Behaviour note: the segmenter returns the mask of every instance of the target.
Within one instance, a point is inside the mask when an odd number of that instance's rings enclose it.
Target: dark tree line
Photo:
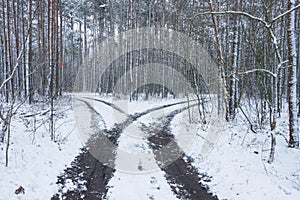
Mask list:
[[[202,44],[204,49],[208,51],[218,66],[215,70],[220,81],[220,93],[224,100],[220,108],[224,110],[227,120],[234,119],[238,110],[244,108],[247,104],[253,110],[256,116],[249,121],[262,127],[267,123],[273,131],[276,127],[276,118],[280,117],[285,103],[289,101],[291,138],[289,146],[298,146],[297,113],[300,117],[300,85],[299,81],[300,73],[299,63],[300,47],[300,18],[299,0],[259,0],[255,1],[229,0],[216,1],[212,0],[163,0],[159,1],[145,0],[82,0],[78,1],[70,0],[2,0],[0,11],[1,15],[0,22],[0,71],[1,95],[2,101],[10,102],[14,99],[26,99],[29,103],[33,103],[43,97],[47,97],[53,104],[53,100],[64,91],[72,91],[78,70],[88,63],[96,66],[97,45],[104,39],[110,36],[120,34],[125,31],[140,27],[163,27],[184,33]],[[117,77],[121,74],[142,64],[140,60],[158,59],[152,56],[152,49],[142,53],[133,53],[115,63],[123,68],[112,68],[102,80],[106,84],[101,84],[99,91],[104,93],[113,92],[110,87]],[[169,63],[174,63],[173,67],[182,73],[193,77],[194,73],[177,60],[176,56],[160,56],[161,64],[167,59]],[[159,88],[163,91],[166,87],[158,87],[154,84],[137,89],[136,93],[142,93],[149,90],[152,86],[155,91]],[[172,74],[165,74],[165,78],[173,81],[175,85],[178,80],[172,80]],[[92,79],[81,84],[97,84],[97,80]],[[139,81],[142,77],[138,73],[131,78]],[[147,69],[143,69],[143,76],[147,77]],[[292,11],[295,6],[299,7]],[[110,54],[115,52],[106,52]]]
[[[63,19],[61,7],[61,3],[59,0],[39,1],[30,0],[28,1],[15,0],[11,1],[1,1],[1,25],[3,28],[1,31],[1,40],[3,45],[1,47],[1,81],[8,79],[13,73],[13,77],[5,86],[1,91],[2,95],[5,96],[7,102],[17,97],[22,98],[28,98],[29,103],[33,103],[35,95],[52,96],[58,93],[61,88],[62,80],[63,54]]]

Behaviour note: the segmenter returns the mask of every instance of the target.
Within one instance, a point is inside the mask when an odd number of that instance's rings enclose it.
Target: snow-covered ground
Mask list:
[[[43,122],[48,115],[44,115],[40,114],[35,117],[24,117],[31,114],[42,113],[48,109],[41,105],[33,107],[26,105],[21,108],[13,120],[11,130],[11,141],[9,153],[9,166],[5,168],[5,144],[0,143],[0,200],[7,200],[19,199],[34,200],[49,199],[58,191],[57,181],[57,177],[71,162],[79,152],[82,145],[81,141],[78,136],[75,124],[73,111],[70,105],[69,99],[62,99],[56,107],[56,131],[57,143],[51,142],[48,128],[48,124]],[[21,186],[25,189],[25,194],[16,195],[15,190]],[[34,132],[34,126],[38,129]]]
[[[298,199],[300,195],[300,149],[289,149],[284,138],[288,136],[288,123],[287,116],[283,116],[278,122],[280,135],[276,135],[275,161],[271,164],[267,163],[270,146],[270,133],[266,131],[251,132],[247,123],[242,116],[230,124],[224,123],[215,119],[205,124],[199,123],[196,110],[192,108],[192,124],[189,124],[189,119],[187,111],[177,115],[172,122],[171,127],[177,141],[187,155],[194,159],[193,165],[201,172],[212,178],[203,180],[203,184],[208,185],[211,191],[221,199],[259,200],[276,199]],[[57,143],[51,142],[47,124],[41,125],[34,133],[33,129],[41,124],[45,116],[41,114],[34,118],[24,116],[34,113],[43,113],[47,108],[23,106],[13,120],[11,144],[9,154],[9,166],[5,168],[5,144],[0,144],[0,199],[48,199],[57,192],[58,188],[56,184],[57,178],[72,161],[79,152],[82,145],[82,135],[78,134],[75,119],[76,113],[70,103],[63,100],[56,106],[57,114],[56,124],[57,132]],[[176,106],[145,115],[125,129],[124,133],[119,139],[119,151],[117,152],[116,165],[117,170],[108,185],[111,187],[108,192],[109,199],[166,199],[172,199],[176,197],[172,192],[164,176],[164,172],[160,171],[146,143],[146,136],[138,130],[140,123],[149,124],[155,122],[159,117],[181,106]],[[161,101],[155,100],[151,101],[131,102],[110,98],[104,99],[115,104],[129,114],[140,112],[162,105],[182,101],[173,99]],[[102,115],[106,128],[111,128],[116,123],[126,119],[126,115],[117,111],[106,105],[94,102],[93,108]],[[130,161],[130,166],[122,164],[122,151],[138,157]],[[16,195],[15,191],[21,184],[25,189],[25,194]],[[148,161],[138,158],[139,154],[147,155]],[[124,170],[124,166],[133,167],[128,170]],[[92,98],[101,98],[94,95],[88,95]]]
[[[229,124],[225,124],[213,142],[214,146],[208,151],[202,152],[200,147],[211,142],[206,140],[211,133],[204,127],[200,125],[194,125],[194,127],[188,124],[187,120],[183,121],[183,119],[187,119],[187,113],[182,113],[179,120],[175,118],[172,125],[173,131],[177,136],[183,128],[187,135],[197,130],[197,135],[192,145],[184,148],[186,153],[194,159],[194,164],[200,172],[212,177],[210,181],[203,181],[204,184],[208,185],[211,191],[218,196],[219,199],[229,199],[250,200],[254,199],[261,200],[285,200],[289,199],[292,200],[299,199],[300,195],[300,150],[288,148],[285,138],[288,138],[288,117],[285,113],[278,123],[279,127],[277,131],[281,134],[276,135],[275,160],[269,165],[268,160],[270,152],[271,140],[269,132],[261,130],[256,133],[251,132],[247,121],[243,120],[243,116],[239,116],[240,118]],[[179,146],[184,138],[176,137],[178,141]]]
[[[139,129],[141,123],[149,124],[154,122],[157,118],[166,114],[181,106],[176,106],[171,108],[167,108],[150,113],[138,119],[138,121],[133,123],[126,128],[119,139],[119,143],[116,161],[116,168],[117,170],[109,183],[108,199],[112,200],[126,199],[134,200],[147,199],[177,199],[172,190],[165,177],[165,172],[161,171],[155,160],[155,157],[147,142],[147,135]],[[162,105],[184,101],[184,99],[176,100],[173,99],[168,101],[132,102],[128,103],[128,109],[128,113],[133,114],[137,112],[141,112],[149,109],[158,107]],[[126,105],[123,102],[122,105]]]

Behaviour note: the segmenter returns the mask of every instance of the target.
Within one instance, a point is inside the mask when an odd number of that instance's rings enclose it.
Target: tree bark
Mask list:
[[[214,15],[212,13],[211,17],[212,17],[214,31],[215,45],[216,46],[218,63],[219,70],[220,90],[220,94],[222,94],[222,97],[219,98],[219,104],[222,104],[223,106],[223,113],[224,111],[226,121],[229,121],[228,103],[227,98],[227,83],[226,83],[224,67],[223,58],[220,42],[219,35],[219,31],[217,23]],[[208,1],[210,12],[212,12],[214,11],[213,6],[211,0],[208,0]]]
[[[299,147],[299,135],[297,111],[297,56],[296,49],[295,28],[295,11],[293,11],[289,14],[288,19],[288,54],[289,68],[288,73],[289,71],[288,80],[288,94],[289,114],[289,147]],[[295,0],[289,0],[289,4],[288,5],[289,9],[293,8],[295,5]]]
[[[232,60],[232,65],[230,85],[229,100],[229,108],[230,118],[233,119],[234,119],[235,115],[236,95],[236,86],[238,62],[239,44],[239,38],[238,17],[236,14],[234,17],[234,32],[233,41]],[[235,0],[235,6],[234,10],[236,10],[237,12],[239,5],[238,0]]]
[[[32,71],[33,57],[32,45],[33,39],[33,28],[32,23],[33,21],[32,16],[33,18],[32,9],[32,0],[29,0],[29,33],[28,38],[29,36],[28,45],[28,67],[26,71],[26,76],[28,88],[28,96],[29,104],[33,103],[33,86],[32,82],[33,76],[31,75]]]
[[[4,0],[2,2],[2,9],[3,27],[3,31],[4,49],[4,80],[8,78],[9,76],[8,59],[7,45],[8,41],[7,38],[6,25],[8,22],[6,20],[5,11],[6,5]],[[5,93],[4,91],[6,102],[7,104],[9,101],[9,86],[7,83],[5,87]]]

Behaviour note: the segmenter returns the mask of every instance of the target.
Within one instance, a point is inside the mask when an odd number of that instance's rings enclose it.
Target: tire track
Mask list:
[[[112,177],[115,169],[109,166],[113,166],[116,158],[116,151],[118,144],[118,140],[124,129],[139,118],[154,111],[173,106],[187,103],[187,101],[165,105],[150,109],[140,113],[136,113],[131,115],[127,115],[127,119],[123,122],[116,124],[109,130],[107,130],[105,123],[101,114],[94,109],[90,103],[81,99],[76,99],[86,104],[88,108],[92,111],[92,127],[95,127],[95,132],[88,141],[86,147],[82,148],[80,154],[72,161],[71,166],[64,170],[64,173],[58,177],[57,184],[60,186],[57,194],[53,195],[52,200],[61,199],[101,199],[105,198],[108,190],[107,185],[109,181]],[[127,114],[114,104],[102,100],[85,97],[85,99],[95,100],[105,104],[117,110],[122,113]],[[101,130],[97,129],[100,120],[105,128]],[[101,163],[97,158],[101,157]]]
[[[149,135],[151,135],[148,139],[149,144],[155,156],[155,158],[159,166],[166,174],[166,178],[171,187],[173,191],[179,199],[204,200],[216,200],[217,198],[212,195],[205,186],[200,183],[203,178],[208,179],[203,175],[198,173],[197,169],[192,165],[192,158],[188,156],[183,152],[175,141],[174,136],[171,132],[170,128],[171,122],[176,115],[188,109],[188,107],[183,107],[185,108],[178,109],[163,117],[160,123],[154,123],[147,127],[143,126],[142,130],[148,132]],[[191,106],[198,105],[195,104]]]
[[[90,103],[84,100],[76,98],[76,100],[80,101],[81,102],[82,102],[87,105],[87,107],[91,110],[97,115],[98,121],[99,121],[101,122],[103,127],[105,128],[103,129],[107,129],[106,123],[105,122],[101,114],[95,109],[94,109]]]
[[[71,166],[64,170],[64,173],[58,177],[57,183],[59,186],[59,190],[51,199],[55,200],[58,199],[101,199],[105,197],[108,190],[107,185],[115,170],[109,166],[114,166],[115,152],[116,148],[112,148],[111,142],[116,143],[120,134],[121,130],[116,124],[111,130],[107,130],[102,116],[86,101],[78,99],[80,101],[86,104],[88,108],[92,111],[92,122],[91,126],[95,127],[99,126],[99,120],[102,122],[104,129],[95,131],[95,134],[88,141],[86,147],[82,148],[80,154],[72,161]],[[101,162],[96,158],[101,155]],[[91,152],[96,153],[96,157]],[[107,137],[108,134],[111,137]]]
[[[97,101],[109,106],[123,114],[128,115],[127,113],[126,113],[120,108],[114,104],[100,99],[88,97],[83,97],[83,98],[91,100]]]
[[[173,106],[183,104],[190,102],[197,101],[197,100],[184,101],[168,104],[160,106],[154,108],[148,109],[142,112],[129,115],[120,108],[114,104],[100,99],[88,97],[83,97],[83,98],[100,102],[107,105],[120,112],[128,116],[128,117],[137,118],[141,117],[142,116],[150,113],[151,112],[159,110]]]

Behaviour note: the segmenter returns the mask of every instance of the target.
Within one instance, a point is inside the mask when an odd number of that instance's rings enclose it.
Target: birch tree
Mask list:
[[[232,73],[230,83],[229,102],[229,109],[230,117],[232,120],[235,116],[236,100],[236,94],[237,85],[236,83],[238,67],[238,57],[239,49],[238,51],[239,45],[239,20],[237,15],[235,15],[234,18],[234,33],[233,40],[232,67]],[[235,0],[235,7],[234,5],[235,11],[237,11],[239,7],[239,3],[238,0]]]
[[[272,76],[274,80],[274,83],[272,89],[274,94],[273,94],[271,110],[272,115],[270,124],[271,130],[275,130],[278,114],[278,102],[277,104],[278,98],[278,83],[279,71],[283,66],[285,62],[283,58],[280,50],[279,43],[274,30],[273,26],[275,22],[282,18],[286,16],[300,7],[300,5],[295,6],[280,14],[270,19],[265,20],[261,18],[242,11],[215,11],[212,6],[211,0],[208,0],[209,6],[209,12],[205,12],[196,14],[192,18],[202,15],[212,15],[212,19],[214,26],[215,38],[217,47],[217,51],[219,67],[223,65],[223,59],[221,55],[220,48],[219,36],[216,21],[214,17],[216,15],[236,15],[243,16],[250,20],[260,22],[267,31],[271,38],[271,42],[274,46],[275,51],[275,55],[278,64],[274,68],[270,70],[266,69],[256,69],[245,72],[242,74],[248,74],[253,72],[260,71],[268,74]],[[223,98],[227,98],[226,91],[227,86],[223,80],[222,88],[224,86],[223,93]],[[226,100],[226,105],[223,107],[227,107],[228,103]],[[222,74],[220,79],[222,81]]]
[[[222,105],[223,105],[223,112],[225,112],[225,118],[228,122],[229,118],[228,105],[227,83],[225,77],[224,64],[223,60],[224,61],[222,52],[221,48],[219,30],[217,21],[215,18],[213,5],[211,0],[208,0],[209,7],[209,11],[210,9],[212,19],[214,31],[214,36],[217,53],[217,57],[219,70],[220,90],[220,94],[222,94],[222,97],[219,97],[219,104]],[[222,99],[223,97],[223,101]]]
[[[289,147],[299,147],[299,129],[298,125],[297,108],[297,54],[296,49],[295,26],[295,11],[291,11],[288,17],[288,60],[289,66],[288,73],[288,94],[289,116]],[[289,0],[289,9],[291,9],[295,7],[295,0]]]

